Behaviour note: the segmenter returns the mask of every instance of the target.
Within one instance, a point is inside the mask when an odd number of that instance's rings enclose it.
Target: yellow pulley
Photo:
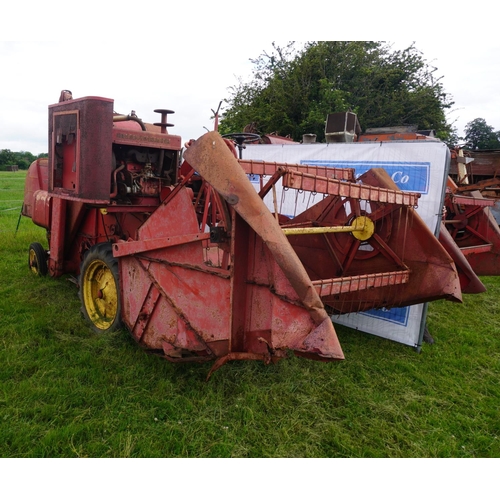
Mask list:
[[[328,233],[341,233],[348,232],[352,233],[355,238],[361,241],[366,241],[371,238],[375,231],[375,226],[372,220],[366,216],[359,216],[353,220],[352,225],[346,226],[313,227],[305,228],[284,228],[282,232],[286,235],[304,235]]]

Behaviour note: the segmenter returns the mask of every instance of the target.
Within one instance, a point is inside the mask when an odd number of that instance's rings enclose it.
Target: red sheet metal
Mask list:
[[[237,160],[230,152],[218,133],[211,132],[206,134],[196,141],[194,147],[189,148],[185,154],[185,158],[193,168],[200,172],[204,179],[212,185],[235,210],[263,240],[270,250],[282,270],[291,283],[301,301],[318,323],[328,317],[318,296],[314,289],[306,272],[289,243],[276,220],[255,191]]]

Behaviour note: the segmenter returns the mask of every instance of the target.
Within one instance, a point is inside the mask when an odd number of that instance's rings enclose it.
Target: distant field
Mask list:
[[[292,357],[271,367],[258,362],[236,362],[225,365],[206,384],[207,364],[176,365],[142,352],[124,330],[108,336],[95,335],[82,319],[76,287],[66,279],[36,278],[27,267],[28,244],[36,240],[47,246],[45,231],[23,217],[16,232],[23,195],[25,172],[0,172],[0,457],[500,457],[500,277],[483,278],[488,293],[465,296],[463,305],[442,301],[429,304],[428,326],[436,343],[423,346],[420,355],[412,349],[390,341],[336,326],[347,360],[340,363],[320,363]]]

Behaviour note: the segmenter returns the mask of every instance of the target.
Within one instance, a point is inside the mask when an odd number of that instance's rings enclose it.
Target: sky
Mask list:
[[[433,10],[415,9],[402,25],[393,14],[382,17],[386,24],[382,28],[374,22],[370,8],[362,15],[349,8],[330,9],[330,17],[325,18],[321,8],[310,12],[304,3],[301,11],[290,14],[291,9],[264,3],[240,4],[221,2],[170,5],[144,0],[140,9],[133,11],[114,1],[103,2],[87,1],[85,9],[54,3],[48,0],[30,6],[28,15],[21,7],[10,7],[11,21],[2,31],[0,46],[0,148],[37,154],[47,151],[47,127],[48,105],[57,102],[61,89],[71,89],[74,97],[99,96],[114,99],[114,110],[127,115],[133,109],[146,123],[160,120],[154,109],[165,108],[176,111],[168,119],[174,126],[168,132],[182,136],[183,142],[213,129],[212,112],[241,79],[248,82],[253,66],[249,60],[271,49],[271,43],[285,44],[287,40],[338,39],[363,39],[384,40],[394,44],[394,48],[403,49],[414,43],[428,63],[436,67],[446,92],[451,95],[455,103],[448,115],[448,120],[463,136],[465,124],[480,116],[496,130],[500,129],[500,41],[472,35],[463,18],[454,22],[445,5],[441,4]],[[485,17],[481,23],[481,30],[494,32]]]

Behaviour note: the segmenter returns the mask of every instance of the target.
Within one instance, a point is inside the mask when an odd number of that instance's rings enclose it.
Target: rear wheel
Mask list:
[[[121,327],[121,313],[119,289],[118,261],[113,257],[111,243],[104,243],[93,246],[86,254],[82,264],[79,283],[80,287],[80,297],[82,304],[82,311],[85,318],[90,321],[95,331],[105,333]]]
[[[41,276],[45,276],[48,271],[47,257],[47,253],[39,242],[35,242],[30,244],[29,251],[29,255],[28,264],[31,271],[36,275]]]

